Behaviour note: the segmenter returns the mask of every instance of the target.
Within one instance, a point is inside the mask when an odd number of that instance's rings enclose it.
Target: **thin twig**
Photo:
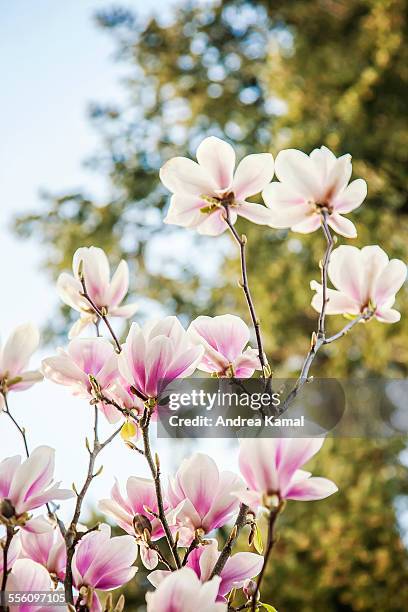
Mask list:
[[[78,534],[77,527],[81,513],[82,505],[87,492],[93,480],[100,472],[100,469],[94,474],[95,462],[98,455],[116,436],[120,432],[121,427],[108,437],[105,441],[101,443],[98,436],[98,409],[95,405],[94,422],[94,441],[92,451],[87,442],[87,447],[89,455],[88,469],[85,481],[80,491],[77,496],[73,517],[65,535],[65,542],[67,551],[66,574],[64,585],[66,602],[73,604],[73,589],[72,560],[76,545],[84,534]]]
[[[322,212],[322,228],[327,243],[327,247],[324,256],[321,268],[322,290],[322,306],[318,322],[318,331],[317,333],[318,337],[325,338],[325,319],[328,300],[327,294],[328,288],[328,268],[330,261],[330,257],[335,243],[328,225],[327,219],[328,217],[328,212],[324,210]]]
[[[13,527],[8,525],[6,529],[6,540],[3,547],[3,573],[0,592],[5,592],[8,576],[8,552],[15,532]],[[3,612],[3,608],[7,611],[7,606],[1,606],[0,609]]]
[[[229,205],[225,205],[226,214],[224,218],[228,226],[233,237],[239,246],[240,252],[241,274],[241,280],[240,285],[244,292],[255,332],[258,349],[258,354],[261,367],[262,375],[265,378],[270,378],[270,371],[264,350],[260,326],[260,322],[257,316],[251,293],[249,288],[246,261],[246,249],[247,239],[245,235],[239,236],[239,235],[231,221],[230,216]]]
[[[269,558],[276,540],[274,534],[274,530],[276,523],[276,521],[282,509],[283,509],[284,503],[280,502],[278,506],[273,510],[270,511],[268,526],[267,540],[265,549],[263,566],[257,578],[255,590],[252,596],[252,603],[251,608],[252,612],[255,612],[257,605],[257,598],[260,591],[261,584],[265,573]]]
[[[248,510],[248,506],[241,504],[240,509],[233,528],[225,544],[211,573],[210,579],[217,575],[220,575],[229,557],[231,556],[233,547],[238,537],[241,530],[246,523],[246,519]]]
[[[86,299],[92,308],[95,313],[99,318],[103,320],[116,346],[117,352],[120,353],[122,349],[119,341],[110,323],[106,313],[104,309],[101,309],[97,306],[89,295],[86,288],[85,279],[81,275],[80,280],[82,287],[82,292],[80,295]],[[98,322],[96,323],[97,329],[99,334]]]
[[[149,426],[150,418],[149,413],[146,409],[146,414],[143,420],[142,432],[144,447],[144,454],[148,463],[154,482],[158,508],[159,519],[163,527],[170,550],[177,568],[181,568],[181,562],[177,548],[177,544],[174,539],[165,514],[160,474],[160,467],[158,457],[156,454],[156,462],[153,458],[150,444],[149,431]]]

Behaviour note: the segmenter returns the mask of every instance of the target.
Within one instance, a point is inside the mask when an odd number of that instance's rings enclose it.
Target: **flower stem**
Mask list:
[[[2,594],[5,591],[8,577],[8,552],[13,538],[15,533],[13,527],[7,525],[6,534],[6,539],[3,548],[3,573],[0,592],[1,590]],[[0,612],[7,612],[8,608],[5,604],[0,606]],[[0,604],[2,604],[1,600]]]

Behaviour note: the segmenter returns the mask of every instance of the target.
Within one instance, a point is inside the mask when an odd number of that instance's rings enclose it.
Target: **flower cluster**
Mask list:
[[[261,225],[308,234],[322,227],[327,243],[320,283],[312,280],[312,307],[319,312],[319,322],[299,379],[286,402],[300,393],[317,350],[326,343],[339,339],[356,323],[376,319],[381,322],[396,323],[401,314],[393,308],[396,295],[406,279],[406,265],[398,259],[390,259],[379,246],[355,247],[347,245],[333,249],[332,231],[349,239],[357,236],[355,225],[344,216],[360,206],[368,193],[364,179],[350,181],[352,172],[351,155],[336,156],[324,146],[308,155],[291,149],[279,153],[275,161],[269,153],[248,155],[236,166],[235,152],[228,143],[210,136],[197,147],[197,162],[180,157],[169,160],[160,171],[161,182],[173,193],[165,223],[196,229],[200,234],[217,235],[229,229],[240,248],[243,287],[254,329],[255,346],[251,344],[251,330],[243,320],[231,314],[196,317],[186,329],[175,315],[141,324],[134,322],[121,343],[110,318],[128,319],[136,312],[136,304],[122,305],[129,288],[129,266],[122,260],[111,278],[108,257],[99,247],[79,248],[73,256],[73,275],[62,273],[56,285],[62,300],[81,315],[69,333],[69,344],[43,360],[41,370],[27,370],[29,360],[39,344],[39,332],[30,324],[17,327],[0,351],[0,410],[13,421],[23,439],[27,457],[11,456],[0,461],[0,524],[5,536],[1,538],[0,575],[2,590],[53,592],[63,584],[68,603],[80,612],[98,612],[103,610],[98,591],[111,591],[134,579],[138,557],[149,572],[148,579],[154,590],[146,593],[147,612],[210,612],[243,609],[260,610],[262,579],[274,541],[274,526],[287,501],[321,501],[337,492],[337,484],[326,478],[313,476],[303,468],[323,446],[324,438],[250,438],[241,439],[236,471],[221,470],[211,456],[200,452],[184,459],[174,474],[164,481],[160,459],[151,449],[151,426],[166,403],[166,391],[174,381],[206,373],[226,384],[259,376],[265,392],[271,393],[271,376],[245,268],[245,236],[240,237],[234,226],[239,216]],[[66,490],[54,481],[55,450],[43,445],[30,452],[25,431],[10,412],[9,393],[26,389],[43,378],[65,387],[94,408],[94,442],[85,441],[90,461],[82,489]],[[128,447],[146,458],[151,477],[129,476],[125,486],[118,477],[98,507],[124,534],[113,537],[107,522],[85,528],[80,522],[83,499],[100,470],[95,467],[96,458],[120,431]],[[326,334],[325,315],[345,314],[352,321],[331,338]],[[63,524],[54,501],[76,498],[71,520]],[[120,425],[102,442],[97,431],[99,412],[111,423]],[[242,529],[248,529],[248,544],[255,549],[233,554],[233,547]],[[104,610],[123,611],[123,598],[114,603],[110,593],[104,600]],[[259,524],[266,518],[268,531],[267,545],[263,555]],[[27,602],[21,609],[27,612],[51,609]],[[222,548],[216,534],[221,527],[229,532]],[[237,591],[246,603],[235,609],[232,601]],[[96,335],[78,337],[94,324]],[[261,193],[264,204],[247,200]]]

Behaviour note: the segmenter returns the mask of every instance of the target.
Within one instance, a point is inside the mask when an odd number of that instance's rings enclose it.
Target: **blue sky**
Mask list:
[[[0,304],[0,330],[3,340],[11,328],[26,321],[32,321],[41,326],[52,313],[57,301],[54,288],[40,268],[41,248],[36,240],[23,242],[13,237],[9,229],[11,218],[16,214],[40,207],[39,191],[45,188],[54,193],[77,187],[103,198],[108,187],[103,178],[84,169],[82,162],[98,147],[98,139],[86,117],[87,106],[92,100],[102,101],[117,100],[122,94],[118,81],[124,69],[112,62],[114,47],[108,35],[95,27],[91,16],[97,8],[106,6],[107,2],[92,0],[72,0],[66,4],[51,0],[19,0],[4,7],[0,24],[2,93],[0,120],[1,124],[0,171],[1,198],[0,211],[0,250],[2,261],[2,294]],[[90,428],[91,411],[86,403],[71,397],[66,388],[44,382],[26,392],[10,396],[10,406],[16,417],[26,426],[31,447],[46,443],[57,449],[57,476],[68,487],[74,479],[78,486],[83,480],[86,457],[84,439]],[[129,474],[147,475],[144,463],[118,440],[105,451],[101,461],[104,466],[103,476],[96,480],[89,496],[89,504],[94,505],[97,499],[108,495],[115,474],[124,482]],[[0,459],[23,451],[15,431],[4,414],[0,419],[1,434]],[[124,3],[143,11],[151,10],[149,4],[135,0]],[[155,10],[168,10],[171,0],[155,0]],[[172,448],[172,457],[182,456],[187,449]],[[32,359],[35,367],[45,354],[43,350]]]

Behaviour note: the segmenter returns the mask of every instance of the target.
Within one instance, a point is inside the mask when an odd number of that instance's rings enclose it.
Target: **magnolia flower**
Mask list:
[[[203,346],[205,352],[197,368],[203,371],[223,377],[250,378],[256,369],[261,369],[257,350],[249,347],[245,349],[250,338],[250,332],[248,326],[237,316],[227,314],[214,317],[200,316],[193,321],[187,331],[192,341]]]
[[[103,250],[92,246],[79,248],[75,253],[73,259],[73,276],[66,273],[60,274],[57,283],[57,290],[61,299],[70,307],[80,312],[80,318],[69,331],[69,338],[76,336],[89,324],[97,321],[98,317],[87,299],[82,296],[83,290],[81,282],[81,273],[85,284],[86,290],[93,303],[103,312],[110,315],[125,318],[131,317],[137,309],[137,304],[119,306],[128,292],[129,282],[129,272],[127,263],[122,259],[111,280],[110,277],[110,269],[108,260]]]
[[[0,462],[0,514],[6,519],[12,521],[19,521],[23,524],[30,518],[25,514],[55,499],[66,499],[73,496],[73,491],[59,488],[60,483],[54,483],[53,478],[55,459],[55,450],[47,446],[39,446],[31,453],[30,457],[21,463],[21,456],[15,456],[7,458]]]
[[[14,564],[8,578],[7,585],[7,591],[24,593],[37,592],[53,592],[53,583],[47,569],[38,563],[30,559],[18,559]],[[29,603],[19,603],[17,606],[11,605],[7,608],[11,612],[57,612],[62,607]]]
[[[111,590],[123,585],[133,578],[138,568],[131,566],[137,557],[137,548],[134,538],[127,536],[110,537],[111,531],[108,525],[102,524],[99,529],[82,537],[76,547],[72,562],[73,579],[76,588],[87,587],[99,589],[105,591]]]
[[[168,384],[177,378],[184,378],[191,375],[195,370],[204,351],[201,347],[192,345],[184,329],[176,317],[170,316],[158,322],[145,326],[142,330],[135,322],[132,325],[118,360],[119,369],[121,374],[129,384],[133,385],[140,394],[155,401]]]
[[[196,530],[202,535],[206,534],[228,522],[237,510],[239,505],[238,498],[233,494],[240,488],[244,489],[244,483],[238,475],[228,471],[219,472],[217,465],[211,457],[205,454],[197,453],[182,462],[174,479],[169,481],[168,496],[169,501],[174,510],[169,515],[170,522],[176,526],[180,534],[180,546],[188,546],[194,538]]]
[[[275,166],[276,175],[280,182],[273,182],[265,188],[262,195],[273,216],[270,226],[277,228],[291,228],[294,232],[309,233],[319,228],[322,222],[322,213],[326,210],[328,223],[335,232],[349,238],[354,238],[357,234],[354,224],[343,216],[360,206],[367,194],[367,185],[363,179],[357,179],[348,184],[352,173],[351,155],[347,154],[338,158],[325,146],[314,150],[309,156],[302,152],[294,149],[283,150],[277,156]]]
[[[46,568],[55,582],[64,582],[66,565],[66,549],[64,540],[58,528],[54,527],[50,524],[48,532],[37,534],[39,533],[21,532],[21,544],[22,546],[21,557],[30,559],[40,564]]]
[[[171,573],[161,582],[156,591],[146,593],[147,612],[227,612],[227,607],[226,603],[216,601],[221,578],[217,576],[210,581],[202,583],[193,570],[189,567],[185,567],[177,571]]]
[[[243,587],[247,580],[258,575],[263,565],[263,557],[258,554],[247,552],[240,552],[229,557],[225,565],[220,574],[221,581],[219,585],[217,599],[223,601],[225,600],[225,596],[234,588],[238,589]],[[210,540],[209,544],[196,548],[190,553],[186,566],[192,568],[202,583],[208,581],[220,554],[218,550],[218,544],[216,540]],[[156,588],[167,577],[170,572],[166,570],[156,570],[148,575],[149,580]]]
[[[118,378],[117,361],[117,355],[113,346],[110,342],[102,338],[76,338],[69,343],[67,350],[60,348],[56,356],[47,358],[42,361],[42,367],[45,377],[56,383],[70,387],[74,395],[89,400],[98,399],[103,392]],[[121,413],[113,406],[100,401],[98,406],[111,424],[121,418]]]
[[[360,249],[350,246],[341,246],[333,251],[328,268],[328,274],[331,281],[337,290],[327,289],[327,299],[326,314],[342,314],[357,315],[371,312],[380,322],[393,323],[399,321],[401,316],[399,312],[392,308],[395,301],[395,296],[405,281],[407,274],[407,267],[401,260],[395,259],[390,260],[385,252],[379,246],[373,245]],[[320,312],[322,307],[322,286],[315,281],[311,281],[311,288],[317,292],[312,301],[313,308]]]
[[[142,561],[146,568],[153,569],[158,564],[158,557],[157,552],[149,547],[150,540],[154,541],[162,537],[164,533],[160,520],[154,517],[158,512],[157,499],[153,480],[136,477],[129,477],[126,487],[127,498],[122,497],[117,481],[111,490],[111,499],[104,499],[99,502],[99,509],[114,519],[117,524],[129,534],[136,537],[136,541],[139,545]],[[165,510],[169,506],[164,499]]]
[[[4,400],[3,395],[10,391],[22,391],[27,389],[37,382],[41,381],[43,378],[42,374],[38,371],[25,370],[32,355],[38,347],[40,339],[38,329],[33,325],[29,323],[18,326],[11,334],[3,348],[0,346],[0,411],[4,406]]]
[[[274,171],[273,155],[267,153],[248,155],[239,164],[235,172],[235,152],[228,143],[215,137],[208,137],[202,141],[197,150],[197,163],[187,158],[177,157],[170,159],[160,170],[161,181],[173,194],[165,223],[194,228],[201,234],[210,235],[219,235],[228,228],[225,219],[227,205],[231,223],[235,223],[238,215],[262,225],[269,224],[272,219],[269,210],[261,205],[245,201],[247,198],[261,192],[272,179]]]
[[[338,490],[335,484],[326,478],[312,477],[310,472],[298,469],[319,451],[324,442],[323,438],[259,438],[255,439],[245,439],[240,442],[239,463],[241,472],[250,490],[241,490],[236,494],[240,501],[248,505],[251,509],[256,510],[259,506],[272,507],[284,499],[301,500],[305,501],[323,499],[333,494]]]

